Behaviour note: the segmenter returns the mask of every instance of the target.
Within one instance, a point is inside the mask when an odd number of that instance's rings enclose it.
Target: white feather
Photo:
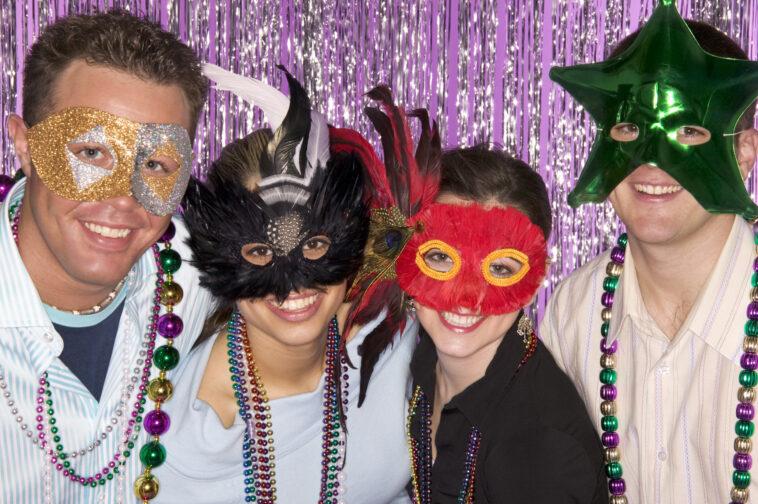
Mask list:
[[[224,91],[230,91],[248,103],[261,108],[272,129],[276,130],[282,123],[289,107],[290,99],[277,89],[262,81],[242,76],[229,71],[211,63],[204,63],[202,69],[205,76],[215,83],[215,88]]]

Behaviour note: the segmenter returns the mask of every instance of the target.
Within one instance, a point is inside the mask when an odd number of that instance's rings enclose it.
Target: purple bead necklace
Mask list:
[[[599,376],[601,383],[600,395],[602,400],[600,407],[601,413],[602,443],[604,447],[605,467],[610,495],[610,504],[627,504],[626,489],[620,458],[617,410],[616,400],[618,393],[616,386],[617,375],[615,355],[618,349],[618,340],[608,343],[614,298],[623,269],[628,239],[627,234],[621,234],[616,246],[612,249],[603,284],[604,293],[601,298],[603,309],[601,313],[601,371]],[[751,438],[755,429],[753,421],[755,410],[753,405],[756,397],[755,387],[758,383],[758,302],[758,256],[753,263],[751,301],[748,306],[742,355],[740,361],[742,369],[739,374],[738,404],[736,408],[736,416],[734,449],[732,482],[733,487],[730,493],[731,504],[740,504],[748,502],[749,494],[752,442]],[[754,240],[758,246],[758,224],[753,224]]]

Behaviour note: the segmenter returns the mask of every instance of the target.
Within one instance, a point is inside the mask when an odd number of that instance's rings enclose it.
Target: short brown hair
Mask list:
[[[23,85],[23,117],[30,127],[42,120],[52,111],[55,84],[59,75],[75,60],[83,60],[90,64],[100,65],[129,73],[142,79],[164,85],[178,85],[182,90],[190,106],[193,137],[197,122],[208,92],[208,81],[202,74],[198,58],[188,46],[178,40],[176,36],[163,30],[158,24],[123,11],[116,10],[108,12],[86,15],[73,15],[62,19],[47,27],[32,46],[25,62]]]

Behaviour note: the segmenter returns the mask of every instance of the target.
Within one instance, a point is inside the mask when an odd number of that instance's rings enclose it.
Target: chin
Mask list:
[[[488,322],[488,317],[483,318],[482,323],[475,327],[455,329],[446,326],[441,322],[439,316],[438,320],[426,321],[421,320],[422,325],[430,337],[438,353],[451,358],[462,359],[468,358],[495,341],[499,341],[501,334],[496,334]]]

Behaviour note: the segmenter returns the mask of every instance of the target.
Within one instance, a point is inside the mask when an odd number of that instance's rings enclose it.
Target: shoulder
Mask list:
[[[606,251],[576,270],[559,284],[552,293],[539,326],[538,337],[553,354],[560,368],[572,374],[569,370],[579,363],[575,362],[586,352],[587,337],[594,320],[595,312],[599,315],[598,307],[606,265],[611,251]]]
[[[595,294],[592,285],[596,283],[598,278],[602,279],[605,274],[606,265],[610,257],[610,249],[600,254],[574,271],[562,281],[558,285],[553,292],[548,303],[548,313],[553,309],[570,309],[583,303],[586,298]]]

